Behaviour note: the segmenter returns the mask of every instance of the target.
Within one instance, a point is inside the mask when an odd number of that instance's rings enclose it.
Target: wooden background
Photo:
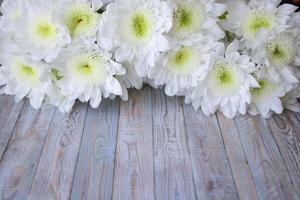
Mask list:
[[[122,200],[133,199],[162,200],[225,199],[232,200],[236,199],[263,200],[273,199],[292,200],[300,199],[300,115],[289,112],[267,119],[259,117],[241,116],[229,121],[221,113],[207,118],[199,111],[194,111],[190,105],[184,105],[181,98],[166,97],[162,90],[156,90],[146,87],[140,91],[130,91],[130,97],[128,102],[104,100],[98,110],[93,110],[85,104],[77,104],[71,114],[63,114],[51,106],[45,106],[40,110],[33,110],[27,101],[15,105],[12,97],[0,95],[0,200],[24,199],[43,200],[61,199],[84,200],[109,199]]]

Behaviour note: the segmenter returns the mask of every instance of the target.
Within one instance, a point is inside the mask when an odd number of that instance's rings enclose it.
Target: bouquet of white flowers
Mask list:
[[[102,98],[114,98],[119,96],[124,100],[128,100],[127,89],[132,88],[141,89],[144,82],[156,87],[165,86],[165,93],[170,96],[184,96],[187,103],[192,103],[195,109],[201,108],[207,116],[219,110],[228,118],[232,118],[239,114],[259,114],[268,118],[273,112],[281,113],[284,107],[296,111],[300,111],[298,99],[300,95],[300,70],[300,14],[296,12],[297,7],[289,4],[279,5],[280,1],[274,0],[229,0],[222,3],[212,0],[60,0],[4,0],[1,6],[0,29],[0,94],[14,95],[17,102],[27,97],[33,107],[37,109],[44,103],[54,104],[63,112],[71,111],[75,101],[88,102],[94,108],[98,108]]]

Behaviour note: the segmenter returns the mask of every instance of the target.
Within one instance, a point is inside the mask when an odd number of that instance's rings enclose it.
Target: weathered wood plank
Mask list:
[[[26,199],[28,196],[30,188],[38,162],[42,152],[43,146],[51,121],[55,109],[51,106],[43,106],[41,110],[33,110],[28,102],[24,106],[19,119],[17,123],[11,140],[0,164],[0,199]]]
[[[285,164],[287,168],[298,195],[300,198],[300,127],[300,121],[294,113],[286,112],[281,115],[275,115],[271,118],[267,120],[271,129],[276,142],[282,156]]]
[[[1,95],[0,98],[0,161],[2,160],[3,154],[11,137],[17,120],[24,104],[24,102],[21,102],[17,104],[14,101],[14,97],[10,96]]]
[[[215,115],[210,117],[205,117],[201,111],[194,111],[190,105],[184,105],[184,112],[187,131],[189,146],[191,154],[192,164],[197,196],[198,199],[238,199],[238,195],[229,164],[227,158],[218,123]]]
[[[286,167],[275,142],[269,129],[267,122],[260,116],[254,117],[248,116],[242,116],[235,118],[237,127],[246,156],[255,182],[258,195],[260,199],[288,199],[290,200],[295,199],[299,199],[293,186],[289,175]]]
[[[85,127],[81,146],[74,179],[71,196],[71,199],[89,200],[90,199],[112,199],[112,191],[114,164],[117,132],[120,102],[119,99],[114,101],[108,100],[104,100],[101,104],[100,108],[96,110],[88,109]]]
[[[165,96],[163,90],[152,90],[152,100],[153,122],[154,151],[155,173],[155,195],[156,199],[166,200],[168,199],[173,200],[177,199],[184,200],[191,200],[196,199],[196,195],[190,158],[190,155],[187,143],[187,139],[182,106],[181,101],[179,97],[171,98]]]
[[[54,115],[48,134],[37,170],[30,192],[29,199],[35,199],[39,200],[44,199],[63,199],[61,200],[69,199],[76,163],[78,156],[87,109],[87,104],[78,104],[73,108],[73,112],[69,114],[64,114],[57,111]]]
[[[217,116],[226,150],[228,158],[236,186],[239,198],[245,200],[254,200],[258,199],[257,193],[253,177],[248,164],[243,147],[241,143],[238,131],[235,124],[234,120],[227,119],[223,114],[219,113],[218,112]]]
[[[141,200],[145,199],[154,200],[154,185],[153,152],[153,148],[151,98],[151,92],[149,86],[140,91],[130,91],[130,97],[128,102],[122,102],[120,107],[119,128],[118,134],[115,167],[113,189],[113,199],[120,200],[126,199]]]

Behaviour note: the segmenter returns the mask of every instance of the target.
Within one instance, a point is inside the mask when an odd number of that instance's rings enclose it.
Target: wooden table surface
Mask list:
[[[266,119],[259,117],[242,116],[232,120],[226,119],[221,113],[207,118],[199,111],[194,111],[190,105],[185,105],[181,98],[166,97],[162,90],[156,90],[146,87],[140,91],[130,91],[130,100],[127,102],[104,100],[98,110],[93,110],[85,104],[77,104],[71,114],[63,114],[51,106],[45,106],[40,110],[33,110],[27,101],[15,105],[12,97],[0,96],[0,200],[21,199],[51,200],[56,199],[102,200],[111,199],[121,200],[134,199],[138,200],[149,199],[173,200],[214,199],[247,199],[251,200],[260,199],[265,200],[270,199],[295,200],[300,198],[300,115],[289,112]]]

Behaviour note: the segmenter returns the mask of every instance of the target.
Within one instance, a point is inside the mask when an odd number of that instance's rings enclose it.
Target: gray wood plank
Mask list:
[[[269,125],[271,129],[275,140],[282,156],[285,164],[287,168],[298,195],[300,198],[300,121],[294,113],[288,112],[283,113],[285,114],[279,115],[275,115],[268,120]]]
[[[10,96],[1,95],[0,98],[0,161],[1,161],[6,148],[9,141],[11,137],[17,120],[24,104],[24,102],[23,101],[19,103],[18,104],[14,103],[14,97]]]
[[[190,105],[183,105],[189,145],[191,154],[192,164],[197,196],[198,199],[230,199],[228,200],[238,199],[238,195],[226,154],[216,116],[206,117],[204,115],[201,111],[194,111]]]
[[[258,199],[256,188],[252,174],[248,164],[246,156],[242,145],[240,139],[238,131],[235,124],[234,120],[227,119],[223,114],[219,113],[218,112],[217,116],[226,150],[228,158],[236,186],[238,194],[240,199],[247,200],[254,200]]]
[[[0,164],[0,199],[26,199],[28,196],[33,177],[42,151],[43,146],[51,121],[54,112],[54,108],[50,106],[43,106],[41,110],[33,110],[27,101],[16,125],[14,133],[6,151]]]
[[[101,104],[100,108],[96,110],[88,109],[85,127],[81,146],[74,179],[71,196],[71,199],[85,200],[94,199],[112,199],[112,190],[114,165],[116,142],[120,103],[119,99],[114,101],[108,100],[104,100]]]
[[[289,175],[287,169],[281,156],[275,141],[273,137],[266,121],[260,116],[254,117],[248,116],[240,116],[235,119],[237,127],[246,156],[256,185],[258,196],[261,199],[281,199],[283,200],[288,199],[290,200],[295,199],[299,199],[293,186]]]
[[[29,199],[35,199],[39,200],[44,199],[63,199],[61,200],[69,199],[70,195],[74,172],[80,146],[87,109],[87,104],[77,104],[73,109],[72,113],[66,114],[61,113],[57,110],[54,115],[48,134],[37,170],[32,185],[29,196]]]
[[[169,98],[171,97],[166,97],[163,90],[154,90],[153,88],[152,93],[153,128],[154,145],[155,179],[155,195],[156,199],[166,200],[168,199],[173,200],[177,199],[182,200],[191,200],[196,199],[196,195],[194,183],[189,150],[187,142],[187,138],[181,101],[179,97]]]
[[[153,152],[153,147],[151,101],[151,92],[149,86],[140,91],[130,91],[130,97],[128,102],[122,102],[120,107],[119,128],[118,134],[115,167],[113,189],[113,199],[117,200],[132,199],[141,200],[145,199],[152,200],[154,199],[154,185]]]

